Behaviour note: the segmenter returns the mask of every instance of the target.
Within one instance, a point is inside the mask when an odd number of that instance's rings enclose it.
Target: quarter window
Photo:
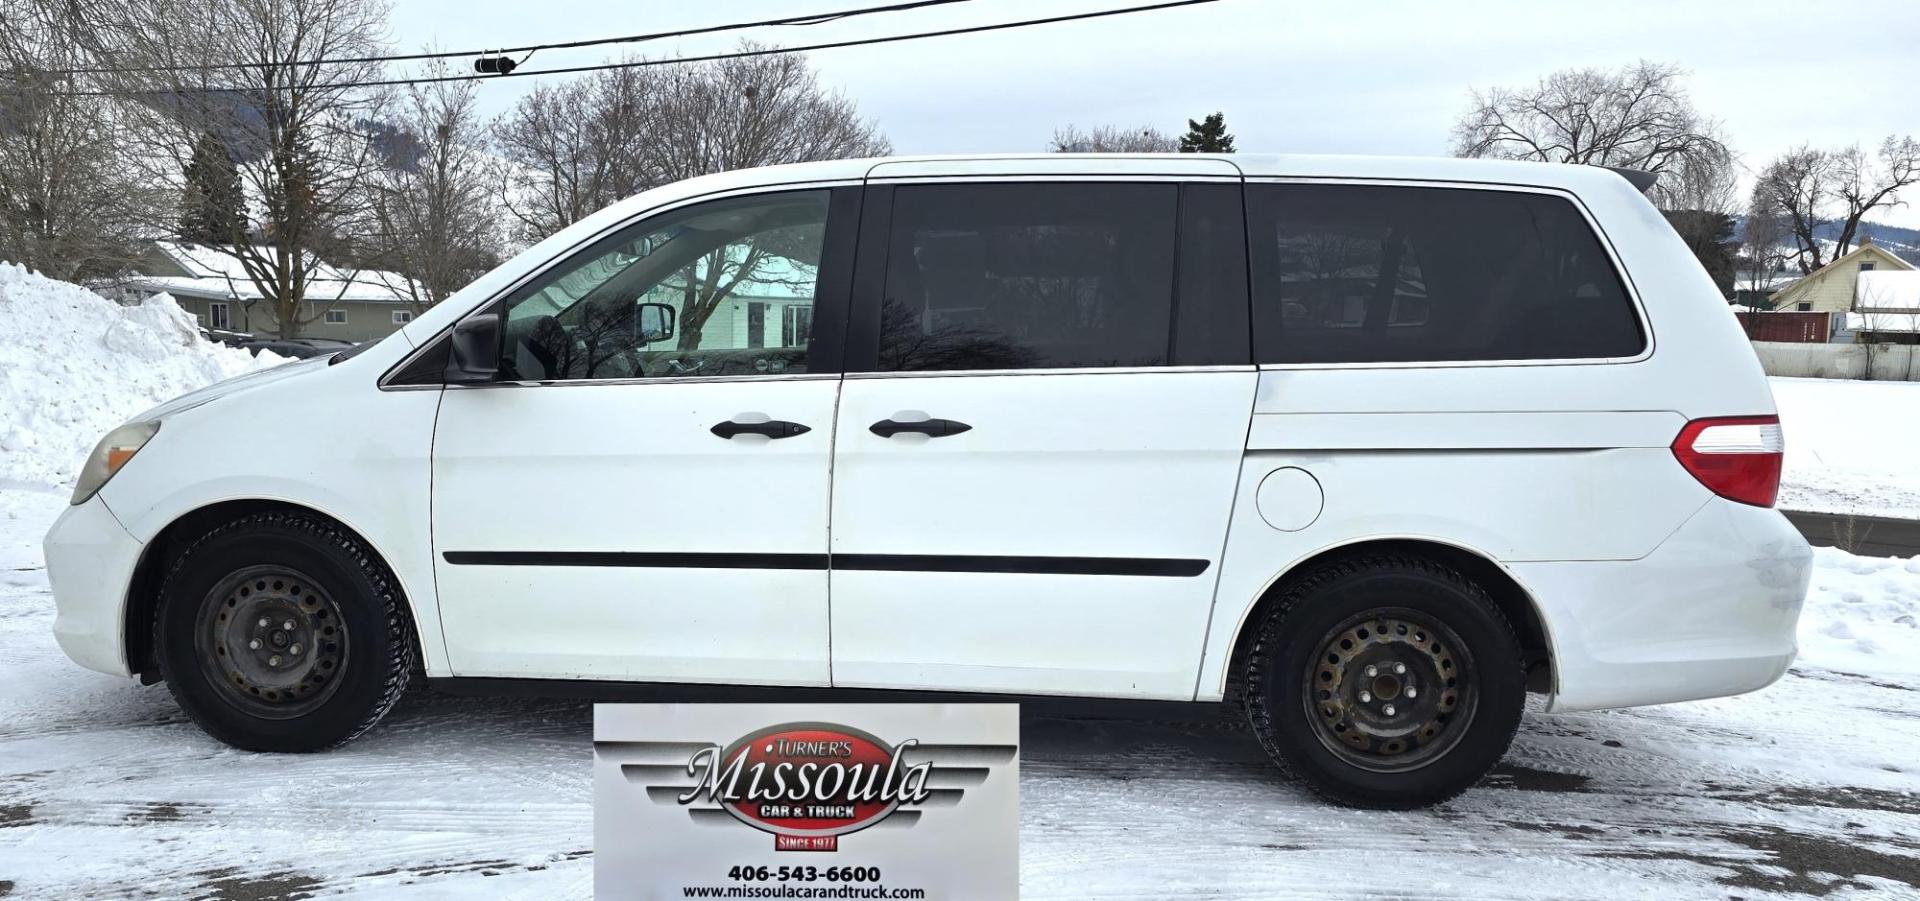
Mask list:
[[[1572,202],[1551,195],[1493,190],[1342,185],[1251,185],[1248,189],[1255,353],[1262,363],[1413,362],[1613,358],[1637,355],[1646,345],[1639,317],[1602,245]]]
[[[1147,366],[1167,364],[1174,285],[1174,256],[1178,187],[1170,184],[1057,183],[901,186],[895,190],[878,363],[881,371],[907,371]]]
[[[502,371],[508,380],[557,380],[804,373],[811,339],[811,315],[827,219],[829,191],[820,190],[755,195],[710,202],[660,215],[588,249],[516,294],[506,305]]]

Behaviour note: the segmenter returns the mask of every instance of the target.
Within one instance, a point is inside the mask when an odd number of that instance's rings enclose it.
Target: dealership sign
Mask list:
[[[686,897],[717,889],[720,897],[883,897],[900,888],[928,898],[1010,896],[1017,891],[1017,708],[1013,705],[599,705],[595,715],[596,893],[603,897]]]

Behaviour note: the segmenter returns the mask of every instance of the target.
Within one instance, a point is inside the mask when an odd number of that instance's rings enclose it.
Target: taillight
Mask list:
[[[1672,446],[1672,451],[1683,467],[1701,483],[1718,495],[1734,501],[1762,507],[1772,507],[1776,500],[1781,475],[1784,450],[1784,440],[1778,416],[1709,418],[1690,421],[1681,431]]]

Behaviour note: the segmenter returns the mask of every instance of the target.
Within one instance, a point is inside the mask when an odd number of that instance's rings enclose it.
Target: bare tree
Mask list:
[[[531,238],[543,237],[621,198],[672,181],[729,170],[794,162],[885,155],[891,147],[872,122],[862,119],[851,99],[822,87],[804,55],[772,54],[711,62],[674,64],[597,72],[565,85],[543,87],[528,95],[495,124],[495,138],[511,167],[506,187],[510,209]],[[741,49],[758,49],[760,45],[744,42]]]
[[[1150,126],[1127,128],[1111,126],[1097,126],[1090,130],[1083,130],[1071,123],[1054,131],[1048,151],[1062,153],[1175,153],[1181,148],[1178,140]]]
[[[1789,261],[1783,247],[1790,238],[1782,220],[1772,212],[1756,206],[1749,206],[1741,238],[1741,257],[1748,275],[1746,304],[1755,309],[1767,309],[1771,304],[1765,300],[1768,287]]]
[[[806,161],[886,155],[891,147],[872,122],[862,119],[851,99],[823,88],[803,55],[771,54],[699,63],[683,63],[599,72],[570,84],[533,92],[494,125],[496,138],[511,167],[506,186],[509,206],[530,237],[541,237],[623,197],[668,182],[735,169]],[[766,281],[779,260],[813,266],[785,244],[802,245],[788,229],[702,255],[683,269],[671,286],[681,292],[677,346],[685,351],[698,348],[706,319],[743,285]]]
[[[73,96],[93,86],[87,76],[70,73],[84,61],[72,40],[72,15],[63,7],[39,5],[22,0],[0,0],[0,260],[15,261],[54,278],[72,281],[104,278],[121,273],[139,251],[135,236],[143,207],[167,195],[132,177],[121,149],[125,135],[110,106],[95,99]]]
[[[637,70],[619,69],[595,73],[569,83],[540,85],[493,124],[493,138],[509,166],[505,182],[507,208],[521,227],[523,240],[538,240],[595,211],[649,186],[637,156],[647,107],[641,96],[648,85]]]
[[[408,297],[417,313],[441,301],[497,262],[500,244],[496,165],[485,149],[487,134],[476,110],[478,84],[468,81],[408,86],[401,99],[384,170],[371,186],[374,229],[366,258],[383,268],[395,270],[404,277],[389,287]]]
[[[1794,261],[1803,275],[1825,265],[1824,251],[1816,235],[1824,211],[1831,206],[1831,161],[1824,152],[1803,146],[1774,159],[1757,176],[1752,195],[1750,215],[1771,218],[1779,222],[1796,247]]]
[[[1868,214],[1905,205],[1899,193],[1920,182],[1920,142],[1909,136],[1888,136],[1872,156],[1856,145],[1836,151],[1819,150],[1805,145],[1776,157],[1758,175],[1753,194],[1753,209],[1765,211],[1787,224],[1797,250],[1795,262],[1805,274],[1850,251],[1863,235],[1862,225]],[[1828,255],[1818,234],[1829,222],[1837,226],[1832,255]]]
[[[229,240],[209,248],[236,260],[281,336],[291,336],[321,317],[346,290],[308,297],[324,252],[340,245],[344,235],[367,224],[368,178],[379,170],[376,123],[382,97],[352,83],[372,80],[382,71],[378,62],[333,62],[379,54],[388,12],[383,0],[40,0],[73,8],[80,20],[75,34],[84,53],[131,118],[146,179],[177,184],[197,145],[209,133],[228,147],[242,180],[248,203]],[[178,226],[176,215],[151,223],[165,234]],[[241,64],[231,68],[204,68],[209,59]]]
[[[1662,209],[1705,209],[1718,212],[1731,203],[1731,156],[1718,122],[1697,112],[1681,83],[1685,72],[1676,66],[1644,61],[1619,70],[1571,69],[1552,73],[1526,89],[1497,88],[1472,92],[1472,108],[1456,123],[1454,153],[1459,156],[1588,164],[1639,169],[1664,175],[1653,196]],[[1718,201],[1718,206],[1692,206],[1704,197]]]

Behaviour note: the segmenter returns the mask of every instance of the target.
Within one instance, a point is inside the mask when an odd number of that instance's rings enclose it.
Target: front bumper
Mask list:
[[[1780,512],[1713,498],[1647,557],[1631,561],[1581,561],[1515,564],[1512,571],[1533,592],[1545,622],[1554,657],[1556,688],[1549,709],[1559,711],[1635,706],[1735,695],[1763,688],[1784,674],[1797,652],[1796,627],[1811,576],[1811,548]]]
[[[121,524],[97,494],[81,505],[70,506],[56,521],[43,542],[47,573],[56,604],[55,637],[62,650],[76,663],[99,672],[123,676],[131,675],[125,652],[123,627],[128,589],[143,546]]]

